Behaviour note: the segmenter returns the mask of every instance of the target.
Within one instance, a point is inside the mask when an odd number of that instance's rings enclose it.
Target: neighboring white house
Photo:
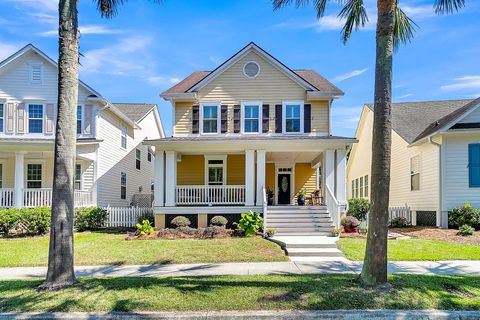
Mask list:
[[[457,100],[397,103],[392,104],[392,152],[390,196],[390,206],[409,206],[414,211],[412,222],[419,225],[448,226],[448,211],[469,201],[475,207],[480,208],[480,98],[475,100]],[[371,158],[373,119],[373,105],[368,104],[364,106],[356,134],[359,143],[353,146],[347,165],[348,191],[348,198],[370,198],[371,174]]]
[[[57,83],[58,71],[56,63],[33,45],[29,44],[0,63],[0,207],[13,207],[50,205],[53,174],[53,156],[57,102]],[[164,134],[158,111],[155,104],[112,104],[86,84],[80,81],[79,86],[77,117],[77,147],[75,181],[75,206],[98,205],[126,206],[131,204],[132,196],[136,194],[151,194],[154,169],[154,150],[142,144],[143,140],[163,138]]]

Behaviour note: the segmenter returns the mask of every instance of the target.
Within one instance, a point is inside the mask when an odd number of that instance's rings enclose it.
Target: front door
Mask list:
[[[290,196],[291,192],[291,175],[289,174],[278,174],[278,184],[277,188],[278,192],[278,203],[279,205],[286,204],[290,204],[291,202]]]

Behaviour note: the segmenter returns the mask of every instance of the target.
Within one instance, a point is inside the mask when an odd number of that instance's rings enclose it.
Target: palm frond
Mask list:
[[[111,18],[117,15],[119,7],[128,1],[129,0],[94,0],[95,3],[96,1],[98,11],[100,12],[102,17],[109,18]],[[162,2],[162,0],[149,0],[158,3]]]
[[[448,14],[453,13],[456,11],[458,11],[465,6],[465,0],[435,0],[434,5],[434,10],[436,14]]]
[[[309,5],[310,3],[310,0],[272,0],[272,4],[275,11],[282,8],[293,4],[294,2],[295,7],[298,8]],[[321,18],[324,15],[327,3],[330,1],[328,0],[312,0],[311,2],[312,2],[316,10],[317,16],[317,18]]]
[[[346,43],[350,37],[353,30],[357,31],[361,27],[365,26],[366,22],[368,22],[368,18],[366,10],[364,6],[363,0],[345,0],[344,6],[338,14],[338,18],[345,19],[345,24],[341,31],[343,43]]]
[[[395,10],[394,20],[393,39],[393,45],[396,52],[400,44],[405,44],[409,43],[414,36],[414,33],[418,27],[418,26],[412,19],[407,16],[403,10],[399,7],[397,2]]]

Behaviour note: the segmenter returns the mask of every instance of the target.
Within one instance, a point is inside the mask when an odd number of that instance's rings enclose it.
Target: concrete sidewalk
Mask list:
[[[79,266],[75,267],[76,275],[80,277],[84,276],[99,277],[107,276],[112,277],[140,277],[155,276],[159,277],[180,276],[240,275],[287,274],[336,274],[340,273],[351,274],[356,274],[361,271],[362,263],[351,261],[345,258],[310,258],[296,259],[286,262],[233,263],[213,264],[191,264],[135,265],[89,266]],[[395,273],[449,275],[480,275],[480,261],[395,261],[388,264],[389,273]],[[43,278],[46,274],[46,267],[17,267],[15,268],[0,268],[0,279],[33,278]]]

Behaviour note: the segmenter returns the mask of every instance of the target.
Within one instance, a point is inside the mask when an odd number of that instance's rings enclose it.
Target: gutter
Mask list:
[[[439,153],[439,168],[438,172],[439,176],[439,200],[438,198],[439,204],[440,213],[441,217],[440,226],[442,228],[448,229],[448,213],[444,219],[443,215],[444,210],[443,205],[443,186],[442,165],[442,144],[433,141],[432,136],[428,136],[428,141],[432,144],[438,147]]]
[[[112,104],[105,99],[103,98],[89,98],[88,101],[96,102],[100,104],[102,107],[101,111],[102,110],[110,109],[115,114],[124,121],[136,129],[141,129],[140,126],[129,118],[117,108]]]

